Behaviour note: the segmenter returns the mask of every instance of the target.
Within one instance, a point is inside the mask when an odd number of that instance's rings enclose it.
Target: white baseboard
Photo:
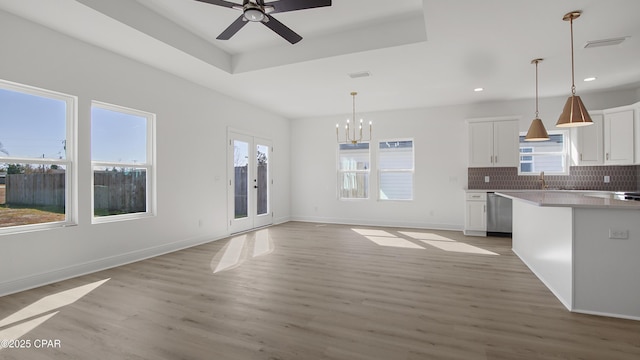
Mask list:
[[[573,309],[572,312],[586,314],[591,315],[602,316],[618,318],[632,320],[640,321],[640,317],[636,316],[632,316],[614,313],[602,312],[594,311],[579,309]]]
[[[223,235],[195,237],[157,246],[99,259],[37,274],[27,276],[2,283],[0,283],[0,297],[76,277],[139,261],[217,240],[225,238],[228,234]]]
[[[437,224],[433,223],[392,221],[384,221],[350,218],[330,218],[316,217],[296,216],[292,216],[290,220],[293,221],[309,222],[314,223],[322,223],[346,225],[371,226],[394,227],[439,230],[458,231],[462,231],[462,226],[453,224]]]

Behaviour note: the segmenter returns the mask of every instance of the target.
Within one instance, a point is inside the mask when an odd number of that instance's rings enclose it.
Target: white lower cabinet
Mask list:
[[[468,191],[466,194],[465,217],[464,235],[481,236],[486,236],[487,225],[486,220],[487,216],[486,211],[486,191]]]

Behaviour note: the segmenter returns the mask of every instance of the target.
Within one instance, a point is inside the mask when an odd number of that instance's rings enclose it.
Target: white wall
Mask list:
[[[308,221],[437,228],[450,229],[460,229],[463,221],[463,189],[466,185],[466,158],[467,154],[465,114],[461,108],[437,108],[358,114],[373,122],[373,133],[374,141],[385,139],[414,138],[415,158],[414,201],[378,201],[376,192],[377,174],[371,173],[371,198],[367,200],[356,200],[342,201],[337,199],[336,179],[337,147],[335,131],[336,122],[343,123],[345,116],[295,120],[292,124],[291,162],[292,166],[292,219]]]
[[[275,222],[287,221],[290,215],[289,180],[289,157],[290,121],[145,65],[71,38],[9,14],[0,11],[0,79],[11,81],[78,96],[79,101],[78,142],[79,226],[0,236],[0,295],[87,272],[227,236],[226,136],[228,126],[273,140],[275,150],[272,160],[275,183],[273,191]],[[144,219],[91,225],[90,112],[91,99],[151,112],[157,114],[157,217]]]
[[[335,136],[335,123],[343,123],[348,114],[327,117],[293,120],[291,133],[292,219],[305,221],[462,230],[464,222],[464,189],[467,185],[467,164],[468,140],[466,119],[512,116],[520,116],[520,132],[526,132],[535,114],[535,99],[528,99],[442,107],[357,114],[367,120],[373,120],[374,141],[391,138],[413,138],[415,142],[415,184],[414,201],[408,202],[378,201],[376,191],[376,174],[372,173],[371,198],[367,200],[338,201],[336,185],[337,148]],[[636,90],[580,95],[589,110],[597,110],[630,104],[636,101]],[[556,129],[555,125],[567,97],[540,98],[540,116],[548,130]]]

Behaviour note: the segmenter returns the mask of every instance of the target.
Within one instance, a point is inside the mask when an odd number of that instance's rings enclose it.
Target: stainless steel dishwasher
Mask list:
[[[487,195],[487,236],[499,236],[510,237],[512,234],[512,200],[495,194],[490,191]]]

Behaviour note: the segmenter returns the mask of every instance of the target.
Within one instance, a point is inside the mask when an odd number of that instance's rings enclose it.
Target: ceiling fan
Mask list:
[[[272,14],[320,7],[331,6],[332,0],[285,0],[273,1],[265,4],[264,0],[258,0],[252,1],[248,0],[244,0],[242,5],[223,0],[195,0],[210,4],[234,9],[242,11],[242,15],[238,18],[216,38],[220,40],[228,40],[249,22],[260,22],[294,45],[302,39],[302,37],[270,15]]]

